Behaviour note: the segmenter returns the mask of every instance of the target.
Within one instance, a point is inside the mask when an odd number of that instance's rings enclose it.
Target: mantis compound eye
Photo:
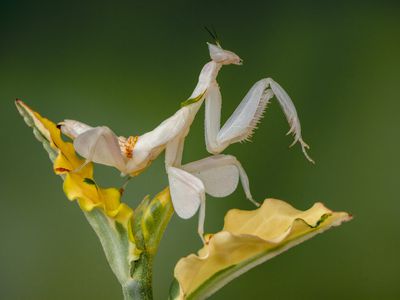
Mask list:
[[[232,52],[227,50],[222,49],[220,46],[215,45],[208,43],[209,50],[211,59],[217,63],[224,64],[222,65],[227,65],[231,64],[240,65],[242,64],[242,60],[239,56]]]

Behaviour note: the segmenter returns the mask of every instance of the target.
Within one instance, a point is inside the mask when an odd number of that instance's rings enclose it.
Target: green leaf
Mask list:
[[[170,196],[169,188],[166,188],[158,194],[152,199],[148,197],[145,198],[135,211],[135,221],[134,228],[136,233],[140,235],[136,239],[137,241],[141,241],[141,245],[151,254],[155,254],[166,227],[170,220],[174,211]]]
[[[338,226],[343,222],[351,219],[350,214],[343,212],[334,212],[328,209],[320,203],[316,203],[313,207],[305,211],[297,210],[284,201],[272,199],[267,199],[260,208],[253,211],[232,210],[227,213],[223,230],[213,235],[208,235],[206,245],[199,251],[198,255],[192,254],[179,260],[175,268],[174,274],[176,281],[172,284],[170,292],[170,299],[203,299],[207,298],[232,280],[254,267],[274,257],[296,245],[334,226]]]

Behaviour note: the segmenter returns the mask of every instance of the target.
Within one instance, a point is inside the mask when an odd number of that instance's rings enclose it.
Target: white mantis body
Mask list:
[[[144,170],[165,149],[165,163],[169,181],[172,202],[176,213],[182,218],[186,219],[192,217],[200,207],[198,231],[203,241],[205,210],[205,193],[218,197],[223,197],[230,194],[235,190],[240,179],[247,198],[258,206],[251,195],[247,176],[239,161],[233,156],[220,154],[223,150],[231,144],[249,139],[262,116],[268,102],[275,95],[291,127],[289,133],[294,134],[294,144],[299,141],[308,160],[312,161],[306,152],[307,144],[302,140],[300,123],[293,103],[282,87],[270,78],[263,79],[255,83],[237,108],[221,129],[220,123],[221,109],[221,94],[216,78],[222,66],[232,64],[241,65],[241,60],[235,53],[223,49],[218,45],[208,44],[212,60],[205,65],[200,73],[198,83],[190,97],[177,112],[151,131],[139,136],[126,138],[116,136],[110,128],[104,126],[93,127],[77,121],[66,120],[60,124],[62,132],[74,139],[74,149],[88,161],[115,167],[124,175],[135,176]],[[207,151],[215,155],[182,166],[182,153],[185,139],[196,114],[205,101],[205,136]]]

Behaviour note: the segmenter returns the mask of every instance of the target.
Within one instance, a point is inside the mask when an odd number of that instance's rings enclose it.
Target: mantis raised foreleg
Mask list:
[[[221,129],[220,126],[221,104],[221,96],[218,84],[214,83],[209,89],[205,100],[206,110],[205,116],[206,142],[207,149],[210,153],[217,154],[221,152],[232,143],[248,140],[262,117],[266,107],[272,97],[276,97],[291,127],[288,134],[293,133],[295,138],[291,146],[300,141],[303,152],[306,157],[310,162],[314,162],[309,156],[305,150],[310,147],[303,141],[301,134],[301,127],[294,104],[288,95],[279,84],[270,78],[266,78],[260,80],[254,84],[240,104]]]

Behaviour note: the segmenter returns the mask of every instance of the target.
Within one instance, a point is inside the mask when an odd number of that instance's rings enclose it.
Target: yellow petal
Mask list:
[[[30,117],[27,123],[34,127],[45,140],[49,143],[50,147],[58,153],[54,160],[53,168],[56,174],[61,174],[65,176],[63,187],[65,194],[69,200],[77,200],[82,210],[86,211],[90,211],[96,208],[102,209],[107,216],[124,225],[131,234],[130,221],[133,215],[133,210],[128,206],[121,202],[121,195],[119,190],[115,188],[102,188],[96,185],[93,179],[93,164],[89,163],[82,167],[85,161],[77,156],[72,143],[64,141],[61,136],[61,132],[55,123],[43,117],[20,100],[17,100],[17,107],[21,115]]]
[[[124,203],[120,203],[118,206],[118,208],[113,211],[112,212],[113,218],[117,221],[122,224],[127,225],[128,223],[131,219],[133,215],[133,211],[129,206]]]
[[[33,110],[21,100],[17,100],[16,105],[22,116],[29,116],[30,120],[26,120],[28,124],[38,131],[49,143],[51,147],[58,152],[58,156],[54,159],[54,171],[58,174],[63,174],[78,169],[84,162],[84,160],[80,159],[76,154],[72,143],[66,142],[62,139],[60,130],[55,123],[41,116],[40,114]],[[92,178],[92,168],[88,166],[81,172],[83,177]]]
[[[171,290],[171,298],[177,299],[206,298],[227,283],[253,267],[268,260],[290,248],[333,226],[338,226],[343,222],[351,219],[350,215],[344,212],[333,212],[325,207],[321,203],[317,203],[311,208],[305,211],[298,210],[282,200],[267,199],[260,208],[252,211],[232,210],[227,213],[223,230],[214,235],[209,235],[207,244],[196,255],[192,254],[180,260],[176,265],[174,274],[178,283]]]
[[[66,195],[68,199],[72,201],[77,200],[81,208],[86,211],[90,211],[96,207],[103,206],[103,204],[100,200],[98,188],[95,183],[83,178],[80,174],[72,173],[67,173],[64,181],[63,188]]]

